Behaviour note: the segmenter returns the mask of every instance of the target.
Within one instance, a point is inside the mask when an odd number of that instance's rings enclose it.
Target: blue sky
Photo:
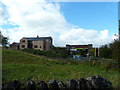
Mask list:
[[[117,33],[118,27],[118,3],[116,2],[68,2],[66,3],[62,3],[61,6],[62,4],[61,10],[63,13],[68,22],[69,22],[80,27],[87,29],[94,29],[100,31],[98,30],[107,29],[110,31],[110,35],[114,34],[112,33]]]
[[[118,3],[118,17],[120,21],[120,0]]]
[[[2,33],[10,38],[10,42],[19,42],[19,40],[23,37],[34,37],[38,35],[41,36],[50,36],[52,37],[54,41],[54,45],[59,46],[64,46],[67,44],[87,44],[91,43],[95,46],[99,46],[110,42],[114,39],[113,36],[114,34],[118,33],[118,3],[116,2],[62,2],[52,3],[50,2],[48,3],[44,0],[41,3],[39,0],[33,1],[35,0],[25,0],[24,2],[21,0],[2,0],[2,2],[0,2],[0,28],[2,28]]]
[[[87,29],[95,29],[99,31],[100,30],[104,29],[108,29],[110,31],[110,35],[114,34],[112,33],[117,33],[118,27],[118,3],[116,2],[60,2],[61,7],[61,11],[69,23],[70,23],[79,27]],[[13,25],[6,23],[2,25],[2,28],[7,29],[11,28],[18,27],[18,25]]]

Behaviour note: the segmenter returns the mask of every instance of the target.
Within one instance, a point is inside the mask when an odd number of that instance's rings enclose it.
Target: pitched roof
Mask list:
[[[68,48],[88,48],[92,47],[92,44],[87,44],[89,45],[65,45],[70,47]]]
[[[21,43],[12,42],[14,43],[10,44],[11,45],[19,45]]]
[[[49,39],[53,39],[50,37],[22,37],[28,40],[36,40],[34,41],[40,40]]]

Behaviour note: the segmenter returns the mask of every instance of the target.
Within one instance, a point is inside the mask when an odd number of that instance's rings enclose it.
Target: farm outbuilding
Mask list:
[[[19,45],[21,44],[14,42],[12,44],[11,43],[9,48],[11,49],[15,49],[13,50],[19,49]]]

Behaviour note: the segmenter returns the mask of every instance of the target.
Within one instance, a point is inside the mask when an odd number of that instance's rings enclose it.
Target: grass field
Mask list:
[[[106,78],[112,82],[114,87],[117,87],[118,85],[118,73],[117,69],[111,69],[107,72],[105,72],[104,62],[103,65],[91,65],[90,62],[82,62],[67,60],[58,59],[53,59],[42,56],[36,56],[31,54],[25,53],[21,51],[17,51],[11,50],[3,49],[2,54],[2,75],[3,83],[12,80],[16,79],[22,82],[26,82],[26,81],[31,79],[35,81],[39,80],[43,80],[47,82],[51,79],[56,79],[57,81],[61,80],[65,81],[67,79],[78,79],[83,77],[84,78],[95,75],[100,75]]]

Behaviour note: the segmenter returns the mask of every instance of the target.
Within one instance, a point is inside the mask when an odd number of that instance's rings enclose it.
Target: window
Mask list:
[[[45,44],[44,46],[44,51],[45,49]]]
[[[52,43],[51,39],[49,42]]]
[[[22,48],[25,48],[25,45],[22,45]]]
[[[26,40],[22,40],[23,44],[25,41]]]
[[[38,48],[38,46],[36,45],[34,45],[34,48]]]
[[[42,48],[41,45],[40,48]]]

